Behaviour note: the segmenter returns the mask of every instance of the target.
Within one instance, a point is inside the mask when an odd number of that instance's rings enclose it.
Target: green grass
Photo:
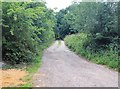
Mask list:
[[[28,65],[26,69],[25,69],[28,73],[28,75],[22,80],[28,83],[25,84],[20,86],[21,87],[32,87],[32,79],[33,75],[37,72],[41,65],[42,54],[43,54],[44,49],[45,49],[50,46],[53,42],[54,40],[51,41],[46,43],[44,43],[41,45],[40,45],[39,49],[40,49],[39,53],[36,57],[35,59],[37,59],[33,62],[31,63],[33,64]]]
[[[89,39],[88,41],[86,34],[82,33],[80,34],[72,35],[68,36],[64,39],[65,43],[68,47],[69,48],[77,54],[86,58],[86,59],[98,64],[106,65],[108,67],[113,69],[118,70],[118,55],[119,54],[115,53],[115,51],[109,50],[98,52],[94,52],[94,53],[89,50],[86,50],[83,45],[85,45],[83,44],[87,41],[88,43]]]
[[[32,87],[32,78],[33,76],[37,71],[40,67],[41,63],[42,52],[41,51],[37,57],[36,55],[36,59],[30,66],[29,64],[25,70],[29,73],[28,74],[25,78],[24,76],[23,82],[24,81],[28,83],[21,85],[21,87]]]
[[[59,47],[61,45],[61,41],[59,39],[58,44]]]
[[[37,72],[41,65],[42,54],[43,54],[44,49],[45,49],[50,46],[53,42],[55,40],[52,40],[46,43],[43,43],[43,44],[39,46],[39,52],[37,56],[36,54],[35,60],[32,62],[28,64],[26,64],[22,65],[24,64],[14,65],[15,66],[8,64],[2,67],[2,69],[21,69],[27,71],[28,75],[27,73],[27,77],[26,75],[22,80],[26,82],[26,84],[16,86],[19,87],[23,87],[21,88],[17,88],[18,89],[29,89],[27,88],[32,87],[32,79],[33,75]],[[9,87],[7,88],[2,88],[5,89],[10,89]],[[12,89],[17,89],[15,88],[11,88]]]
[[[30,73],[33,73],[37,71],[41,64],[41,61],[42,53],[41,51],[37,57],[36,55],[36,59],[33,64],[29,65],[28,68],[25,69]]]

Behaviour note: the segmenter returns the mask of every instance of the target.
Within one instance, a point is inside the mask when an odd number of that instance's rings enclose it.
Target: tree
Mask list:
[[[27,63],[31,62],[35,60],[35,56],[38,54],[40,49],[43,49],[39,47],[41,45],[46,42],[46,43],[54,39],[54,33],[55,19],[53,11],[48,9],[45,5],[45,3],[43,2],[35,3],[37,2],[10,2],[12,3],[3,2],[2,5],[3,11],[2,26],[3,30],[2,28],[3,35],[2,33],[3,43],[3,61],[13,64],[17,64],[25,62]]]

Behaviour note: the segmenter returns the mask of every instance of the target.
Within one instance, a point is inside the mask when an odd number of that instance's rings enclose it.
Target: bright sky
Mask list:
[[[73,1],[78,2],[82,1],[86,2],[90,2],[101,1],[108,1],[106,0],[44,0],[48,3],[46,4],[48,8],[54,9],[55,8],[59,8],[55,11],[58,11],[67,7],[72,4]],[[115,2],[120,0],[107,0],[110,2]]]
[[[72,4],[73,1],[79,1],[77,0],[45,0],[47,3],[47,7],[52,9],[57,8],[56,12],[57,11],[58,11],[67,7]]]

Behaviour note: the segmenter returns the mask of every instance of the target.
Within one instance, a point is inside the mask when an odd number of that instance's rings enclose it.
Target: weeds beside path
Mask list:
[[[4,65],[0,71],[1,76],[0,79],[2,87],[25,87],[27,88],[32,87],[32,78],[33,76],[38,70],[40,68],[42,56],[44,49],[45,49],[52,44],[53,40],[52,42],[45,43],[42,45],[41,46],[40,51],[39,49],[39,54],[35,56],[37,57],[35,59],[32,63],[25,65],[21,65],[21,64],[13,66],[11,65],[7,65],[9,64]]]

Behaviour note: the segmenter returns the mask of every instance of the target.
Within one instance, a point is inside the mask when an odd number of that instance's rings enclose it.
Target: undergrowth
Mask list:
[[[83,33],[80,34],[66,36],[66,38],[64,39],[67,46],[73,51],[79,55],[84,57],[88,60],[89,60],[98,64],[100,64],[108,66],[108,67],[113,69],[118,70],[118,53],[116,51],[112,50],[104,50],[93,52],[94,49],[89,50],[91,49],[88,47],[85,48],[84,46],[87,41],[89,44],[88,40],[87,35]]]
[[[19,88],[13,87],[9,88],[11,87],[4,87],[1,89],[28,89],[33,86],[32,82],[32,78],[35,73],[37,72],[41,65],[42,54],[43,54],[44,49],[45,49],[50,46],[53,42],[55,40],[51,40],[51,41],[43,43],[39,46],[39,52],[37,56],[36,54],[35,60],[32,62],[28,64],[24,64],[14,65],[7,64],[1,68],[5,70],[8,69],[20,69],[24,70],[28,73],[27,76],[25,76],[22,80],[27,83],[24,83],[26,84],[16,86]]]

